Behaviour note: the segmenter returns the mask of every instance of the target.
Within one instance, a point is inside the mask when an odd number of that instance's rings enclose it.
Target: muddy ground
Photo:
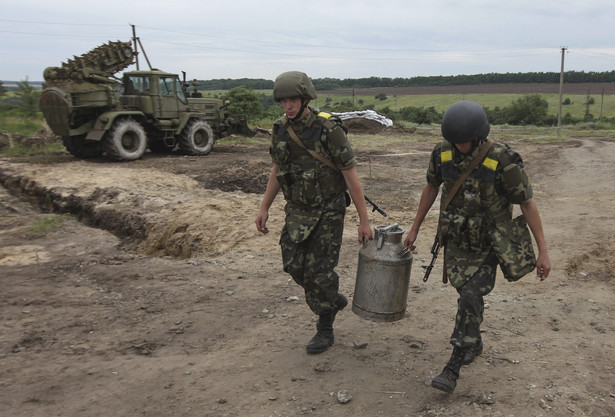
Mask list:
[[[422,282],[422,265],[427,264],[438,212],[429,215],[419,237],[411,274],[406,316],[397,322],[371,322],[346,309],[337,316],[334,347],[321,355],[306,355],[305,345],[315,332],[315,318],[304,303],[300,288],[282,272],[277,240],[283,221],[283,202],[278,198],[271,209],[268,235],[260,235],[253,226],[270,166],[266,137],[254,144],[217,145],[208,157],[147,154],[142,160],[120,164],[103,158],[83,161],[64,153],[45,163],[0,159],[0,323],[0,414],[4,416],[350,416],[615,416],[614,253],[615,245],[615,138],[604,136],[541,144],[522,137],[506,141],[523,154],[542,216],[554,270],[544,283],[530,275],[513,284],[499,276],[495,290],[488,296],[483,333],[485,353],[463,370],[456,391],[451,396],[431,388],[429,383],[447,362],[457,292],[440,282],[441,260],[427,283]],[[358,169],[366,194],[389,214],[370,213],[372,226],[398,223],[408,231],[423,186],[428,153],[438,138],[436,133],[421,137],[411,134],[350,135],[359,159]],[[340,265],[341,289],[352,302],[358,261],[357,217],[353,207],[349,208]]]

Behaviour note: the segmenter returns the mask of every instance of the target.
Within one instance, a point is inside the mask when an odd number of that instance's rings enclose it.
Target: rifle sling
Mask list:
[[[290,124],[290,123],[287,119],[284,124],[291,137],[295,143],[304,149],[309,152],[310,155],[318,160],[336,171],[340,172],[339,168],[330,160],[318,153],[314,151],[307,148],[295,132]]]
[[[468,167],[461,175],[455,183],[448,194],[446,199],[442,205],[440,210],[445,211],[448,205],[452,200],[459,189],[464,180],[471,174],[478,165],[484,158],[490,149],[494,142],[488,138],[480,153],[473,159]]]

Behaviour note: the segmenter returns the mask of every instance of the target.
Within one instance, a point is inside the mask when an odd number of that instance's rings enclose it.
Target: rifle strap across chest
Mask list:
[[[304,149],[313,157],[336,171],[341,171],[337,167],[333,162],[317,152],[313,150],[308,149],[293,129],[288,119],[284,124],[290,136],[297,145]]]
[[[447,206],[452,200],[459,189],[464,180],[475,170],[478,165],[485,157],[489,151],[493,144],[493,140],[487,139],[479,154],[471,161],[468,167],[461,175],[457,180],[449,192],[446,199],[441,207],[441,211],[445,211]]]

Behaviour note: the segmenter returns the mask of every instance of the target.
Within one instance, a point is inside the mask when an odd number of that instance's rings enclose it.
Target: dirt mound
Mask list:
[[[194,177],[194,179],[202,184],[204,188],[212,189],[216,189],[227,192],[240,191],[247,193],[261,194],[265,191],[269,176],[268,172],[271,168],[271,162],[262,162],[257,164],[253,164],[246,160],[241,160],[231,166],[227,167],[223,175],[217,176],[213,176],[205,174]]]
[[[344,120],[344,123],[348,129],[349,133],[372,134],[380,133],[387,129],[387,126],[384,125],[377,121],[363,118],[352,118]]]

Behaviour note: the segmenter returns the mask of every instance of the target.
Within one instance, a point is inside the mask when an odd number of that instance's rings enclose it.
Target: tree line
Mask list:
[[[316,78],[312,80],[316,90],[330,90],[356,88],[399,87],[421,87],[465,85],[502,84],[532,83],[547,84],[559,83],[560,77],[560,72],[530,72],[526,73],[494,73],[467,75],[435,76],[422,76],[407,78],[372,77],[349,79],[323,78]],[[254,90],[265,90],[273,88],[273,80],[241,78],[243,79],[223,79],[199,80],[199,90],[229,90],[236,87],[243,87]],[[615,70],[603,72],[565,71],[564,76],[565,83],[596,83],[615,82]]]

